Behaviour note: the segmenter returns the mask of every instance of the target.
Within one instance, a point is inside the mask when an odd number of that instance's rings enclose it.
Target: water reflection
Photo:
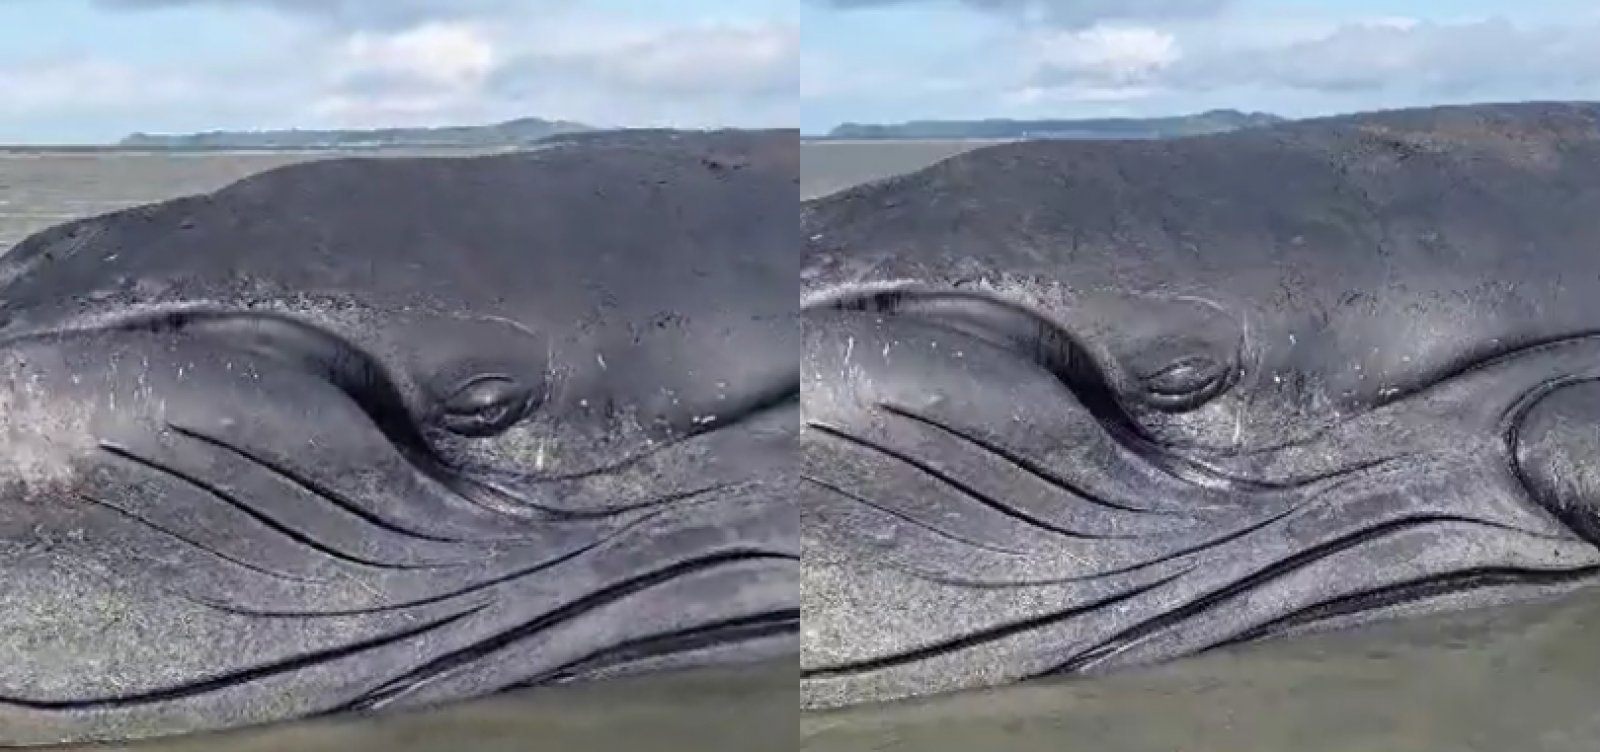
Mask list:
[[[1286,640],[1217,653],[1148,670],[1091,680],[1055,681],[897,704],[804,716],[801,748],[813,752],[904,751],[929,752],[1074,752],[1477,752],[1592,752],[1600,747],[1600,591],[1590,591],[1559,602],[1458,614],[1379,626],[1360,631]]]
[[[531,690],[425,711],[283,725],[221,734],[193,736],[121,746],[71,748],[83,752],[417,752],[760,752],[795,749],[798,708],[798,673],[793,661],[737,670],[727,669],[605,681],[550,690]]]

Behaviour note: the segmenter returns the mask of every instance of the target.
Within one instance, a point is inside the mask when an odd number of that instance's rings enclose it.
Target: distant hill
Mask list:
[[[1151,118],[1062,119],[1036,120],[989,119],[983,120],[914,121],[891,125],[844,123],[831,130],[825,138],[833,140],[878,140],[913,139],[936,140],[965,139],[1151,139],[1217,133],[1284,122],[1285,118],[1266,113],[1246,113],[1235,110],[1213,110],[1193,115]]]
[[[131,134],[117,143],[118,148],[194,150],[221,149],[301,150],[306,149],[346,149],[394,147],[491,147],[524,145],[553,136],[594,131],[593,126],[567,121],[553,121],[529,117],[491,125],[424,128],[394,128],[363,130],[315,130],[215,131],[191,134]]]
[[[541,140],[541,145],[600,143],[615,146],[652,145],[667,141],[683,141],[728,144],[740,143],[750,140],[762,141],[790,134],[798,146],[800,135],[797,129],[772,128],[756,129],[734,128],[702,129],[650,128],[620,128],[607,130],[593,130],[558,134]]]

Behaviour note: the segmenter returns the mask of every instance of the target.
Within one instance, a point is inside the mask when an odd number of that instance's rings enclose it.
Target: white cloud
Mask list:
[[[681,33],[659,35],[619,48],[601,51],[591,58],[600,76],[617,84],[637,90],[670,91],[697,94],[720,92],[756,94],[798,85],[797,74],[799,37],[797,28],[777,24],[738,26],[718,24],[686,29]]]
[[[1230,4],[1230,0],[955,0],[973,9],[1004,14],[1032,24],[1046,24],[1077,28],[1092,26],[1098,23],[1209,17],[1221,11]],[[842,9],[855,9],[946,2],[951,0],[811,0],[816,4]]]
[[[1179,60],[1182,54],[1177,38],[1170,32],[1148,27],[1098,25],[1083,30],[1037,34],[1029,39],[1032,62],[1036,68],[1053,76],[1108,88],[1140,85],[1156,77]]]
[[[792,124],[798,89],[798,31],[791,25],[717,23],[658,28],[609,27],[594,34],[567,33],[554,40],[479,26],[435,26],[393,35],[366,33],[342,45],[333,65],[335,83],[315,102],[314,113],[344,125],[448,119],[494,119],[523,113],[580,120],[600,124],[712,126],[742,119],[774,125]]]
[[[1299,97],[1324,96],[1343,102],[1362,96],[1387,104],[1402,96],[1421,104],[1437,101],[1463,101],[1474,97],[1537,96],[1556,90],[1600,96],[1600,46],[1592,42],[1600,33],[1600,24],[1520,25],[1500,17],[1443,22],[1403,17],[1382,17],[1338,23],[1287,20],[1276,25],[1258,20],[1249,28],[1235,27],[1227,16],[1210,21],[1144,25],[1100,24],[1074,31],[1021,26],[1007,45],[1017,73],[999,91],[997,107],[1037,108],[1052,103],[1126,103],[1230,92],[1247,93],[1256,99],[1227,103],[1246,109],[1271,109],[1275,104],[1259,100],[1264,93],[1283,92]]]
[[[357,32],[345,40],[338,49],[341,66],[348,75],[393,74],[413,77],[420,81],[447,87],[470,87],[478,85],[492,72],[499,61],[496,45],[482,28],[470,22],[431,22],[396,33]]]
[[[1500,17],[1447,23],[1401,19],[1384,19],[1343,24],[1325,35],[1266,48],[1237,49],[1194,60],[1173,72],[1173,82],[1186,86],[1217,87],[1256,85],[1329,92],[1402,90],[1447,94],[1494,90],[1503,87],[1541,87],[1600,83],[1600,48],[1593,43],[1600,25],[1522,26]]]
[[[551,45],[528,39],[490,78],[489,87],[497,96],[520,102],[536,103],[558,101],[577,103],[601,122],[625,120],[629,110],[654,123],[720,118],[742,101],[777,118],[779,124],[796,122],[800,81],[800,44],[798,27],[788,22],[741,23],[701,23],[666,29],[617,30],[586,36],[583,44],[574,44],[571,38]],[[600,92],[606,93],[605,103],[597,100]]]
[[[29,61],[0,65],[0,120],[37,122],[87,116],[124,124],[104,138],[182,121],[177,130],[264,127],[363,127],[473,123],[531,116],[613,125],[701,127],[724,125],[791,125],[798,120],[799,34],[795,22],[755,17],[743,21],[644,20],[590,10],[562,0],[474,0],[463,5],[410,0],[383,12],[385,20],[403,16],[423,19],[407,25],[332,26],[304,21],[289,24],[289,33],[216,64],[157,67],[113,60]],[[312,15],[311,0],[210,0],[211,4],[268,5]],[[523,13],[495,16],[451,15],[446,11],[517,5]],[[185,0],[121,0],[124,5],[176,5]],[[341,0],[342,14],[382,4]]]

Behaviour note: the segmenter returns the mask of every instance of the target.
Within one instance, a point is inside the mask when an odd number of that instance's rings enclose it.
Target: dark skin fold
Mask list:
[[[333,160],[274,170],[210,194],[76,222],[35,235],[0,262],[0,598],[0,743],[125,738],[470,697],[511,687],[793,655],[798,642],[797,537],[792,470],[797,407],[796,133],[767,131],[588,139],[535,152],[476,158]]]
[[[1292,123],[1213,136],[1154,142],[1035,142],[979,149],[906,177],[814,200],[803,207],[802,517],[805,702],[822,706],[1009,682],[1043,674],[1093,672],[1170,659],[1223,645],[1390,616],[1531,598],[1588,584],[1600,565],[1591,462],[1599,369],[1600,110],[1591,105],[1529,104],[1407,110]]]

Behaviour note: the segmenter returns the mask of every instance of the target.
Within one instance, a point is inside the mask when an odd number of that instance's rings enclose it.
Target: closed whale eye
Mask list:
[[[500,434],[524,418],[533,405],[532,391],[512,377],[503,375],[484,375],[472,378],[460,386],[441,404],[438,419],[446,430],[462,436],[480,438]]]
[[[1231,371],[1225,365],[1205,355],[1194,354],[1177,359],[1152,372],[1137,377],[1144,390],[1144,399],[1151,407],[1166,411],[1181,411],[1193,409],[1210,400],[1226,387]]]

